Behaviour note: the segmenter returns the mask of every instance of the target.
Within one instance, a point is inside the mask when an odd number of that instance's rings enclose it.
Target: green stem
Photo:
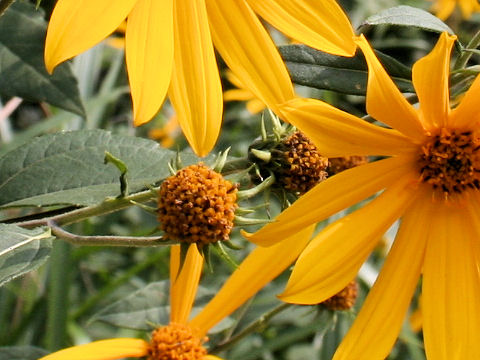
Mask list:
[[[57,237],[75,245],[90,246],[118,246],[139,247],[162,246],[176,244],[178,243],[166,240],[161,236],[153,237],[144,237],[122,236],[87,236],[79,235],[68,232],[57,225],[52,221],[48,221],[47,224],[51,229],[51,233]]]
[[[473,54],[473,53],[468,51],[464,51],[461,56],[457,59],[453,68],[455,70],[463,69],[466,65]],[[473,49],[477,48],[480,44],[480,29],[472,38],[465,48],[469,49]]]
[[[53,222],[60,226],[62,225],[66,225],[82,221],[88,218],[95,216],[103,215],[123,209],[135,205],[131,203],[131,201],[138,202],[142,202],[147,201],[155,197],[151,190],[145,191],[121,198],[109,198],[97,205],[82,208],[65,213],[44,218],[18,222],[13,224],[19,226],[31,228],[44,225],[48,225],[48,221]],[[156,192],[159,188],[154,188]]]
[[[61,349],[67,345],[67,319],[69,286],[70,282],[69,275],[69,269],[71,245],[65,242],[56,242],[53,247],[50,258],[50,267],[49,271],[47,321],[46,338],[46,348],[51,351]]]
[[[237,343],[246,336],[264,327],[272,317],[294,305],[287,303],[282,303],[274,309],[263,315],[260,318],[253,322],[237,334],[226,341],[218,345],[213,349],[212,348],[211,353],[217,353],[227,349]]]

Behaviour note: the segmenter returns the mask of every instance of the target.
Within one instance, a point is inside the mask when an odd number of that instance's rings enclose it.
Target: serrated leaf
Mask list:
[[[43,56],[46,28],[43,12],[35,9],[35,5],[27,2],[14,2],[0,18],[0,94],[7,96],[17,96],[32,101],[45,101],[51,104],[83,116],[85,112],[80,97],[76,80],[68,63],[60,65],[55,71],[53,75],[49,75],[45,68]]]
[[[27,206],[43,206],[64,204],[77,205],[93,205],[99,203],[106,197],[120,195],[119,171],[111,164],[103,164],[106,150],[123,161],[128,167],[128,181],[131,193],[144,189],[146,185],[154,183],[170,175],[167,163],[176,156],[175,152],[162,148],[154,141],[131,136],[115,135],[103,130],[83,130],[45,135],[15,149],[0,158],[0,207]],[[198,161],[197,157],[192,154],[183,154],[182,158],[186,164]]]
[[[46,350],[31,346],[11,346],[9,347],[0,347],[0,360],[35,360],[48,354]]]
[[[9,281],[15,278],[35,269],[46,261],[49,255],[51,248],[51,236],[49,228],[41,227],[29,230],[14,225],[0,224],[0,286]]]
[[[368,72],[367,65],[361,52],[357,52],[356,56],[349,58],[328,54],[304,45],[298,45],[293,45],[279,46],[279,50],[289,70],[290,75],[294,83],[319,89],[330,90],[347,94],[361,95],[365,95]],[[403,92],[415,92],[411,81],[411,70],[407,67],[391,57],[378,51],[375,51],[378,57],[399,88]]]
[[[101,321],[119,327],[147,331],[152,330],[152,325],[167,325],[170,321],[169,281],[166,280],[158,282],[150,283],[145,287],[106,307],[93,316],[91,321]],[[191,316],[195,316],[213,295],[211,291],[199,286],[196,296],[194,306],[191,312]],[[219,332],[231,326],[233,322],[228,318],[221,322],[210,331],[214,332]]]
[[[451,28],[438,18],[426,11],[421,9],[409,6],[401,5],[402,6],[393,7],[385,10],[377,14],[368,17],[362,25],[377,25],[384,24],[416,27],[421,29],[436,32],[441,32],[446,31],[451,34],[455,34]]]

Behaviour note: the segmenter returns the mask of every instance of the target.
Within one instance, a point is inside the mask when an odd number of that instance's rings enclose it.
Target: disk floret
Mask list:
[[[222,175],[212,170],[203,164],[189,166],[179,171],[174,175],[168,178],[163,182],[159,191],[158,206],[158,217],[163,231],[168,239],[189,243],[196,243],[201,246],[223,240],[227,240],[234,224],[234,213],[237,206],[237,189],[235,185],[224,179]]]
[[[330,310],[337,311],[342,311],[351,309],[355,304],[358,294],[358,285],[356,281],[351,281],[346,287],[339,292],[333,296],[326,300],[320,304]]]
[[[446,197],[456,194],[460,194],[469,189],[480,189],[480,140],[477,134],[468,130],[463,130],[443,128],[437,134],[430,136],[426,142],[422,145],[419,159],[420,173],[420,177],[423,182],[431,185],[434,190],[442,193]]]
[[[327,177],[328,158],[322,156],[319,152],[316,147],[303,133],[297,131],[285,139],[282,145],[283,151],[283,158],[282,165],[275,173],[279,182],[285,189],[294,193],[303,194]]]
[[[169,325],[158,328],[154,330],[151,337],[150,346],[148,350],[148,360],[201,360],[207,355],[207,351],[202,345],[207,339],[201,339],[189,326],[175,323],[170,323]]]

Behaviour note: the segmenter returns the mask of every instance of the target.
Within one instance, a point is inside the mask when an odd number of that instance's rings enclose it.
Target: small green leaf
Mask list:
[[[160,147],[156,142],[142,138],[112,134],[102,130],[85,130],[52,134],[36,138],[4,155],[0,160],[0,207],[27,206],[44,206],[64,204],[71,205],[92,205],[102,202],[106,197],[119,195],[119,172],[114,166],[104,164],[105,150],[119,158],[128,166],[128,175],[129,191],[133,193],[145,188],[149,184],[155,183],[169,175],[168,161],[176,157],[175,152]],[[186,153],[181,155],[185,163],[190,164],[199,160],[195,155]]]
[[[392,7],[372,16],[368,17],[362,25],[378,25],[382,24],[407,26],[416,27],[425,30],[436,32],[441,32],[446,31],[451,34],[455,34],[451,28],[438,18],[426,11],[418,8],[402,5],[403,6]]]
[[[17,96],[32,101],[45,101],[51,104],[83,116],[85,112],[80,97],[76,80],[68,63],[59,66],[52,76],[47,73],[43,58],[46,29],[46,24],[43,13],[35,9],[35,5],[27,2],[17,2],[12,4],[0,19],[0,94],[7,96]]]
[[[0,224],[0,286],[9,281],[15,278],[35,269],[46,261],[49,255],[51,248],[51,236],[49,228],[41,227],[29,230],[13,225]]]
[[[279,50],[288,67],[291,78],[294,83],[319,89],[330,90],[346,94],[365,95],[368,72],[366,63],[360,51],[353,57],[349,58],[328,54],[304,45],[295,45],[280,46]],[[375,51],[378,57],[399,88],[403,92],[415,92],[411,81],[411,70],[407,67],[388,55]]]
[[[0,360],[36,360],[48,354],[46,350],[31,346],[11,346],[9,347],[0,347]]]

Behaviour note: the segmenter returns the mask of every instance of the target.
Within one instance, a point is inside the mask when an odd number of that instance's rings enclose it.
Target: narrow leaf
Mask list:
[[[280,52],[288,67],[291,78],[294,83],[319,89],[330,90],[346,94],[365,95],[368,70],[366,63],[360,51],[353,57],[349,58],[328,54],[303,45],[286,45],[279,48]],[[378,57],[397,85],[402,92],[414,92],[413,86],[411,82],[411,70],[407,67],[388,55],[375,51]]]
[[[368,17],[362,25],[378,25],[382,24],[408,26],[416,27],[421,29],[440,33],[446,31],[451,34],[455,34],[451,28],[438,18],[426,11],[418,8],[402,5],[403,6],[392,7],[372,16]]]

